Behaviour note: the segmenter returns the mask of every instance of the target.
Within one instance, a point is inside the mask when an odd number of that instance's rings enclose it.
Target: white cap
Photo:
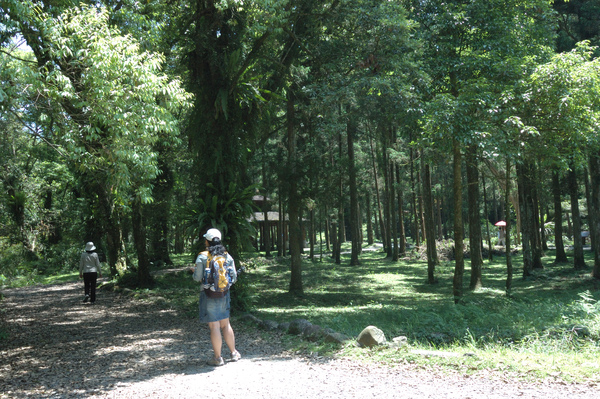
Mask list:
[[[212,228],[210,229],[209,229],[203,237],[210,242],[211,241],[213,241],[213,239],[218,238],[220,241],[221,239],[221,233],[218,229]]]
[[[85,251],[92,251],[96,249],[96,248],[93,243],[94,242],[90,242],[86,243]]]

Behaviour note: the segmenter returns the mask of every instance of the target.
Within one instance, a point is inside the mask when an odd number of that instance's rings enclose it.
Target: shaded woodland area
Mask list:
[[[548,243],[556,247],[556,262],[582,270],[589,266],[593,277],[600,280],[600,68],[599,53],[600,1],[510,1],[236,0],[0,0],[0,279],[72,270],[86,241],[94,241],[103,252],[112,277],[132,270],[140,287],[152,286],[151,265],[171,264],[171,253],[196,253],[197,239],[209,225],[222,229],[235,257],[252,248],[253,241],[269,255],[291,256],[290,292],[303,293],[302,252],[313,258],[317,251],[327,251],[339,263],[342,242],[352,241],[351,266],[360,264],[362,244],[380,242],[389,259],[397,260],[413,247],[426,247],[429,284],[435,284],[440,243],[454,247],[454,297],[457,302],[466,288],[480,288],[483,257],[492,256],[491,248],[522,250],[524,268],[513,273],[526,276],[542,266],[541,257]],[[252,214],[278,212],[277,234],[258,236]],[[498,247],[496,222],[507,221],[507,245]],[[584,235],[595,255],[593,266],[583,262]],[[507,289],[510,293],[513,269],[507,257]],[[465,254],[471,259],[467,285],[465,273]],[[253,200],[257,195],[268,199],[260,209]],[[565,257],[566,246],[573,246],[573,258]]]

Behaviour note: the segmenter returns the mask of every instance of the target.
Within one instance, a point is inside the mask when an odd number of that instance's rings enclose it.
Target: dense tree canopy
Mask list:
[[[463,294],[465,254],[471,267],[470,290],[485,286],[482,250],[499,251],[495,223],[502,219],[517,227],[509,232],[524,253],[524,277],[541,266],[541,253],[552,235],[558,249],[566,238],[575,246],[574,267],[580,267],[581,231],[590,231],[595,252],[600,245],[599,130],[598,1],[527,0],[495,1],[257,0],[153,0],[142,2],[131,0],[0,0],[0,68],[1,186],[0,274],[12,275],[20,264],[66,269],[85,241],[94,240],[106,255],[113,276],[134,268],[140,285],[150,285],[150,262],[170,262],[169,252],[195,253],[201,233],[210,225],[223,229],[230,250],[238,256],[253,243],[257,249],[291,256],[290,292],[303,293],[301,253],[307,247],[313,260],[317,247],[341,264],[342,243],[351,241],[351,265],[359,265],[363,242],[379,241],[392,262],[412,248],[426,247],[428,283],[435,284],[440,242],[453,241],[453,254],[441,254],[455,261],[454,296],[457,303]],[[278,216],[267,227],[251,222],[260,209],[263,218]],[[600,279],[600,254],[592,275]]]

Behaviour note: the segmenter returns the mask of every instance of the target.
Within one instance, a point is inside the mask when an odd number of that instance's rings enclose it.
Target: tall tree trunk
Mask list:
[[[442,198],[438,198],[436,201],[436,205],[437,213],[436,211],[437,217],[438,237],[439,240],[443,240],[445,238],[444,235],[444,228],[442,220]]]
[[[350,266],[356,266],[360,265],[359,256],[362,250],[361,233],[358,198],[358,191],[356,179],[356,171],[354,151],[354,136],[356,135],[357,127],[352,115],[348,115],[347,130],[347,135],[349,174],[350,206],[350,216],[351,242],[352,244]]]
[[[153,284],[153,280],[150,274],[150,263],[147,248],[147,244],[146,227],[143,218],[141,199],[137,198],[133,201],[132,208],[132,228],[134,243],[138,260],[137,274],[139,287],[144,288],[150,288]]]
[[[381,232],[381,224],[379,220],[378,214],[379,210],[376,209],[372,212],[374,221],[373,220],[374,240],[378,240],[383,241],[382,235]],[[378,205],[377,201],[374,205]]]
[[[516,214],[516,232],[522,232],[521,222],[522,218],[521,213],[521,208],[519,198],[520,188],[517,187],[517,191],[510,194],[510,201]],[[487,160],[486,159],[486,163],[489,169],[502,189],[505,190],[508,183],[506,180],[506,174],[502,174],[494,165],[491,161]],[[517,233],[515,236],[515,241],[517,245],[520,244],[520,235]],[[496,216],[496,221],[501,220],[502,217],[507,218],[510,216],[506,213],[505,215]],[[499,210],[503,211],[502,206]],[[518,172],[517,174],[517,180],[518,178]]]
[[[332,258],[336,264],[340,264],[341,263],[338,243],[338,232],[337,234],[338,225],[337,220],[333,219],[332,219],[330,223],[330,234]]]
[[[510,298],[512,291],[512,287],[513,271],[511,249],[511,241],[510,237],[511,229],[510,206],[511,189],[510,180],[510,171],[511,167],[509,159],[507,157],[506,162],[506,178],[505,199],[506,231],[505,243],[506,251],[507,278],[506,281],[506,293]]]
[[[107,253],[107,259],[111,276],[118,276],[118,271],[117,265],[120,261],[120,258],[122,246],[121,237],[117,215],[113,211],[110,201],[109,196],[104,187],[99,186],[97,191],[99,204],[103,219],[104,230],[106,235]]]
[[[373,223],[371,211],[371,199],[370,195],[366,195],[365,199],[366,203],[367,223],[367,241],[368,245],[372,245],[374,244]]]
[[[561,189],[558,169],[554,168],[552,175],[552,181],[554,205],[555,242],[556,253],[555,258],[555,263],[564,263],[568,262],[567,256],[565,251],[563,237],[563,225],[561,193]]]
[[[398,194],[397,192],[398,200],[398,213],[399,235],[399,254],[403,256],[406,252],[406,237],[404,223],[403,193],[400,182],[400,169],[398,164],[396,164],[396,182],[398,189]]]
[[[335,264],[341,264],[341,248],[343,244],[346,240],[345,239],[345,214],[343,204],[343,199],[341,198],[338,210],[338,224],[337,235],[338,233],[336,244],[337,246],[336,251],[336,255]]]
[[[547,220],[546,216],[548,215],[548,208],[540,203],[540,227],[541,247],[542,253],[549,250],[547,243],[546,227],[545,226]],[[538,187],[538,193],[542,191]]]
[[[568,174],[568,184],[571,203],[571,207],[573,230],[574,256],[574,269],[579,270],[584,269],[586,266],[584,258],[583,248],[581,234],[581,223],[579,207],[579,192],[577,184],[577,178],[574,164],[571,164]]]
[[[597,152],[589,157],[590,187],[590,224],[590,232],[596,237],[592,241],[594,257],[594,265],[592,275],[593,278],[600,279],[600,155]]]
[[[468,206],[469,220],[469,238],[470,248],[471,268],[470,289],[473,290],[480,288],[482,285],[482,265],[481,242],[481,230],[479,206],[479,177],[477,157],[478,158],[476,147],[469,145],[468,152],[468,158],[466,162]]]
[[[486,232],[486,237],[488,249],[488,260],[491,262],[493,259],[493,253],[492,249],[491,236],[489,226],[488,212],[487,195],[485,176],[485,174],[482,174],[483,195],[485,220]]]
[[[410,169],[411,191],[411,199],[413,223],[413,237],[415,244],[417,248],[421,246],[420,237],[420,219],[418,214],[418,210],[416,188],[414,168],[414,164],[415,160],[413,148],[411,146],[410,150]]]
[[[392,261],[399,261],[398,229],[397,217],[397,208],[395,205],[396,190],[393,189],[395,179],[394,178],[395,173],[394,172],[395,166],[393,161],[391,161],[389,167],[390,167],[388,176],[390,180],[389,184],[390,188],[389,192],[390,196],[389,200],[390,204],[390,208],[392,239],[393,246],[392,255]]]
[[[385,230],[385,226],[383,220],[382,211],[382,207],[380,195],[380,189],[378,181],[377,165],[376,164],[375,151],[373,147],[373,141],[370,136],[369,140],[371,152],[372,165],[373,171],[373,175],[375,186],[376,197],[377,201],[376,206],[376,212],[379,217],[379,221],[380,237],[385,246],[385,239],[386,235]]]
[[[309,227],[309,257],[312,262],[314,260],[315,250],[315,240],[316,236],[315,229],[315,211],[314,206],[312,206],[309,211],[310,226]]]
[[[327,252],[331,251],[330,233],[331,229],[331,222],[329,214],[328,207],[327,207],[325,211],[326,216],[325,223],[325,228],[324,230],[325,234],[326,250]]]
[[[421,159],[422,174],[424,214],[426,234],[427,261],[428,267],[428,284],[434,284],[437,282],[435,278],[435,266],[439,264],[436,246],[433,204],[431,181],[431,176],[430,165],[425,162],[423,156]]]
[[[461,156],[460,144],[457,140],[453,140],[453,169],[454,219],[455,262],[455,268],[453,280],[453,294],[455,303],[459,303],[463,295],[464,256],[464,231],[462,213],[462,185]]]
[[[337,217],[337,234],[335,254],[335,264],[341,264],[341,247],[345,240],[344,205],[344,173],[340,167],[338,177],[338,201],[337,210],[338,208]],[[338,136],[338,149],[339,163],[342,164],[343,152],[343,144],[341,132]]]
[[[265,205],[263,211],[264,218],[263,231],[263,235],[262,235],[265,253],[266,258],[272,258],[271,251],[271,232],[269,216],[268,211],[268,206]]]
[[[421,231],[421,236],[422,240],[427,240],[427,232],[425,224],[424,215],[423,195],[422,190],[423,185],[422,184],[421,168],[417,166],[416,175],[416,184],[417,194],[419,226],[419,230]],[[417,150],[417,158],[421,159],[422,157],[419,150]]]
[[[522,164],[517,164],[517,171],[519,198],[519,205],[521,209],[521,226],[523,255],[523,278],[531,275],[533,269],[532,240],[532,231],[533,227],[531,222],[533,218],[532,214],[533,214],[531,199],[527,178],[528,168]]]
[[[390,187],[390,166],[389,155],[386,149],[383,155],[383,165],[382,169],[384,174],[383,178],[384,182],[384,205],[385,235],[384,248],[386,251],[386,256],[389,258],[393,258],[392,233],[392,220],[391,209],[392,205],[390,199],[393,198],[391,193],[392,187]],[[386,142],[384,140],[384,148],[387,148]]]
[[[591,194],[590,181],[587,167],[582,168],[584,171],[583,176],[585,184],[585,193],[586,203],[588,210],[588,221],[591,217],[593,205],[591,203]],[[593,231],[592,223],[588,222],[589,230],[590,248],[594,248],[594,243],[595,235]],[[589,167],[589,162],[588,165]]]
[[[285,222],[285,213],[283,207],[283,202],[282,197],[283,191],[280,184],[279,191],[280,195],[279,196],[279,204],[278,208],[279,214],[278,228],[277,241],[277,256],[280,257],[284,256],[285,252],[285,240],[284,236]]]
[[[158,149],[159,154],[158,163],[161,173],[155,180],[153,186],[153,194],[154,202],[144,207],[146,211],[145,214],[150,226],[150,246],[151,250],[150,257],[152,261],[161,261],[168,265],[173,264],[169,254],[168,236],[169,234],[169,221],[171,210],[171,198],[173,193],[174,181],[174,177],[170,167],[165,159],[166,155],[166,149],[161,145]]]
[[[265,162],[263,162],[262,167],[262,185],[264,189],[262,209],[264,218],[264,224],[263,241],[265,253],[265,257],[270,258],[271,256],[271,231],[269,217],[268,213],[270,209],[269,201],[267,197],[267,193],[269,192],[269,186],[270,186],[267,175]]]
[[[538,194],[539,178],[540,174],[534,164],[530,164],[531,172],[529,175],[529,181],[531,190],[532,206],[533,211],[532,218],[533,230],[532,234],[533,240],[532,246],[533,262],[533,269],[543,269],[543,265],[541,259],[543,255],[541,235],[540,219],[541,219],[539,192]]]
[[[287,101],[287,122],[288,158],[290,175],[288,200],[289,226],[289,239],[291,262],[291,275],[289,288],[289,292],[295,294],[299,294],[303,293],[302,273],[301,246],[302,237],[299,218],[300,214],[300,197],[298,192],[297,183],[298,178],[297,173],[297,156],[295,118],[295,102],[290,92]]]

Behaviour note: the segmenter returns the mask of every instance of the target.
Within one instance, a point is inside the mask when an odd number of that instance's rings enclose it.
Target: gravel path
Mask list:
[[[536,384],[508,381],[499,376],[494,379],[446,375],[402,365],[392,368],[364,364],[344,359],[324,359],[299,357],[285,352],[277,333],[264,333],[233,319],[232,324],[236,333],[237,346],[243,357],[241,361],[214,369],[203,364],[210,351],[207,328],[196,320],[181,316],[176,311],[159,309],[155,306],[110,292],[100,291],[95,306],[81,304],[83,283],[51,285],[5,290],[0,315],[3,326],[10,334],[8,340],[0,340],[0,398],[205,398],[308,398],[312,399],[345,398],[496,398],[500,399],[519,398],[561,399],[600,398],[598,386],[552,383]]]

